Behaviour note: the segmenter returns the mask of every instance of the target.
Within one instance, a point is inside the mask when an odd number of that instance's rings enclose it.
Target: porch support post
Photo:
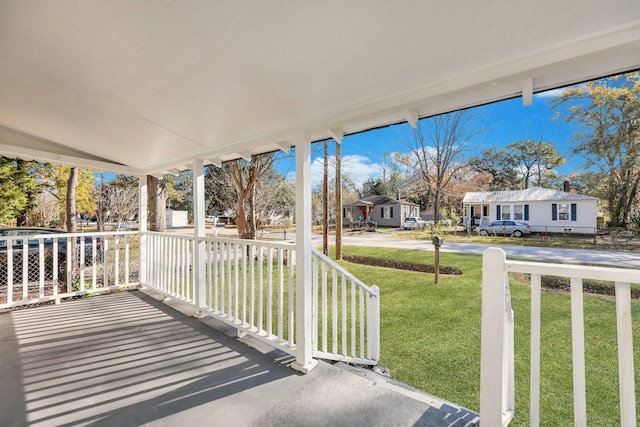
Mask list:
[[[292,365],[295,369],[305,373],[310,371],[317,365],[317,361],[312,358],[312,308],[311,275],[312,265],[311,261],[312,251],[311,237],[312,239],[311,164],[311,145],[308,135],[303,132],[298,132],[294,142],[296,150],[296,314],[296,360]]]
[[[205,242],[203,239],[205,236],[205,202],[204,179],[204,160],[200,159],[196,159],[193,164],[193,187],[194,209],[194,246],[193,250],[194,274],[193,280],[194,286],[194,298],[196,311],[196,315],[200,315],[200,310],[206,307],[206,259]]]
[[[140,284],[147,284],[148,282],[147,276],[148,272],[148,260],[147,235],[145,234],[148,230],[148,197],[147,176],[142,174],[139,178],[139,210],[138,214],[139,230],[139,238],[140,242],[139,247],[140,252],[139,267],[139,274]]]

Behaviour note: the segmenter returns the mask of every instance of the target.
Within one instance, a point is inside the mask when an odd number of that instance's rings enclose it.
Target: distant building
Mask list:
[[[167,208],[166,211],[166,227],[183,227],[188,226],[188,211],[178,211]]]
[[[474,227],[501,220],[516,220],[528,222],[533,232],[564,233],[568,232],[581,233],[594,233],[597,228],[597,198],[573,193],[566,191],[560,191],[544,188],[534,187],[525,190],[482,192],[472,192],[466,193],[463,200],[464,225]]]
[[[346,227],[351,225],[351,220],[358,221],[359,218],[363,220],[372,219],[378,226],[393,227],[402,227],[406,217],[418,217],[420,208],[419,205],[412,203],[395,199],[385,195],[376,195],[361,199],[343,206],[343,223]]]

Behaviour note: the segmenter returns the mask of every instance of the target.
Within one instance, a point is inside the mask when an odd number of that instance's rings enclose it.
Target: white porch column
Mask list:
[[[206,301],[206,260],[205,243],[201,238],[205,237],[205,200],[204,177],[204,161],[200,159],[196,159],[193,165],[193,187],[194,209],[194,252],[193,256],[194,264],[194,292],[196,311],[198,315],[201,309],[207,306]]]
[[[140,284],[147,284],[148,261],[147,246],[147,237],[145,233],[148,231],[148,197],[147,176],[142,174],[139,178],[139,210],[138,214],[140,247],[139,272]]]
[[[301,132],[296,135],[294,142],[296,153],[296,353],[296,361],[292,366],[297,370],[306,373],[313,369],[317,364],[316,360],[312,358],[312,310],[311,273],[312,225],[311,221],[312,211],[311,186],[311,144],[307,134]]]

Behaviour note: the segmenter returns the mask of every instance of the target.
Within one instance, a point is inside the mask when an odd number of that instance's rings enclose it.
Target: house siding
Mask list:
[[[498,213],[502,205],[512,205],[523,204],[528,205],[529,216],[529,220],[525,220],[530,226],[533,232],[562,233],[570,229],[572,233],[591,234],[595,233],[597,226],[597,200],[576,200],[572,201],[540,201],[518,202],[508,202],[492,203],[490,206],[490,217],[492,221],[496,220]],[[563,203],[571,205],[575,205],[575,217],[568,220],[552,220],[553,204],[558,205]]]
[[[412,204],[398,201],[392,199],[387,203],[377,203],[370,207],[369,215],[372,221],[376,222],[378,226],[389,227],[402,227],[406,217],[415,217],[419,216],[419,206]],[[353,220],[356,221],[361,214],[364,206],[345,206],[343,212],[343,225],[350,226],[349,214],[353,211]],[[384,210],[388,210],[390,217],[384,218]]]

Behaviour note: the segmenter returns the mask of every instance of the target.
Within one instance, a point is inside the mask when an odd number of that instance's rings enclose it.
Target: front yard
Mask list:
[[[404,271],[348,263],[349,270],[369,285],[378,285],[381,290],[381,366],[389,368],[392,377],[418,388],[474,410],[479,411],[481,280],[481,256],[443,253],[440,265],[461,267],[463,274],[455,276],[440,275],[439,284],[434,284],[433,274]],[[590,426],[619,425],[615,299],[610,297],[584,296],[588,418]],[[571,319],[569,294],[557,291],[542,291],[542,331],[541,425],[571,425],[573,410],[571,353]],[[516,416],[511,426],[528,426],[529,391],[530,287],[522,278],[511,278],[512,301],[516,322],[515,342],[516,362]],[[344,247],[345,254],[404,260],[429,264],[433,262],[433,253],[395,249]],[[632,304],[635,348],[640,348],[640,301],[634,300]],[[640,378],[640,361],[636,360],[636,385]]]

